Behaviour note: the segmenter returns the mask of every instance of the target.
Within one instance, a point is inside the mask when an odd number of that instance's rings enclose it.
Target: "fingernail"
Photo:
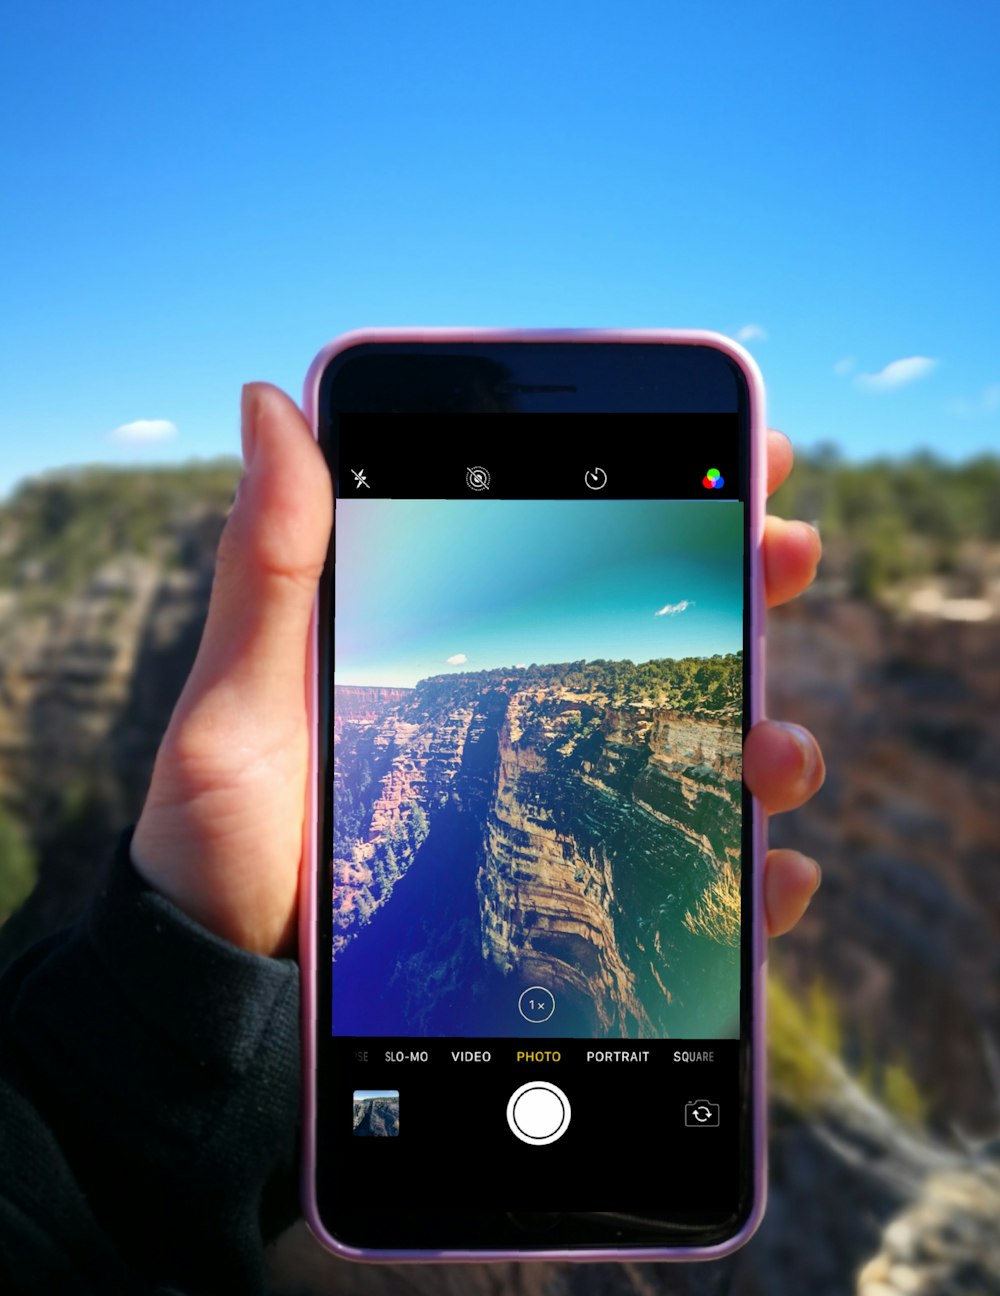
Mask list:
[[[792,739],[799,757],[800,764],[796,777],[805,782],[810,781],[816,772],[816,745],[810,733],[802,727],[792,723],[782,722],[781,727]]]
[[[256,446],[256,423],[258,404],[258,396],[255,384],[247,384],[242,387],[241,396],[241,436],[242,452],[245,468],[250,469]]]
[[[796,525],[807,530],[813,537],[817,546],[818,554],[822,555],[822,537],[818,521],[808,521],[800,519],[796,521]]]
[[[822,870],[818,862],[811,857],[803,856],[803,858],[811,868],[813,875],[813,882],[809,896],[814,895],[820,886],[822,881]]]

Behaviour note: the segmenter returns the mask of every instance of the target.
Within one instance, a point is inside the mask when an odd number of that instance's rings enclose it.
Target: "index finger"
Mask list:
[[[767,432],[767,492],[770,497],[788,477],[793,465],[794,455],[790,440],[784,433],[772,429]]]

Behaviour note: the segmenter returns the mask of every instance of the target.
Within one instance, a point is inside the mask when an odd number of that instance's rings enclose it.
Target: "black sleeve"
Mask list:
[[[79,924],[28,951],[0,981],[0,1291],[7,1294],[180,1292],[190,1296],[261,1292],[263,1242],[295,1217],[294,1171],[298,1101],[298,975],[295,963],[250,955],[209,934],[142,882],[128,860],[130,833],[122,839],[106,881]]]

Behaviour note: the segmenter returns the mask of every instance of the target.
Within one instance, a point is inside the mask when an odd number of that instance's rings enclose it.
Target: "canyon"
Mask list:
[[[560,1004],[553,1034],[722,1036],[737,1029],[739,978],[737,951],[694,922],[704,894],[725,867],[739,871],[741,796],[740,704],[731,687],[739,661],[723,658],[702,668],[705,690],[713,676],[727,675],[730,695],[713,710],[679,690],[674,662],[645,664],[642,686],[625,680],[632,663],[590,663],[434,677],[400,698],[398,690],[336,688],[335,790],[353,831],[336,835],[334,858],[338,977],[389,987],[378,999],[380,1031],[413,1033],[412,1004],[422,1030],[435,1020],[446,1035],[467,1019],[470,1033],[519,1033],[515,986],[546,985]],[[344,989],[342,1031],[351,1034],[350,993]],[[373,992],[363,1002],[370,1030]],[[457,985],[465,986],[465,1003],[454,1001]],[[405,927],[392,916],[406,912]]]
[[[987,1169],[996,1134],[995,1054],[1000,1007],[997,950],[1000,946],[1000,618],[962,623],[915,609],[899,612],[823,581],[814,591],[769,616],[768,668],[770,714],[811,726],[823,742],[829,776],[811,803],[771,822],[771,843],[804,849],[823,864],[824,884],[797,930],[772,944],[771,975],[807,1005],[810,988],[820,980],[837,1003],[840,1047],[847,1066],[877,1078],[892,1065],[905,1065],[927,1103],[920,1134],[971,1147],[977,1159],[961,1193],[915,1184],[905,1236],[932,1237],[920,1213],[927,1201],[951,1232],[955,1276],[934,1291],[985,1290],[968,1286],[975,1220],[995,1247],[997,1211]],[[37,884],[0,926],[0,964],[80,916],[118,835],[139,813],[161,734],[195,655],[208,601],[214,551],[240,471],[233,462],[179,470],[90,470],[29,482],[0,507],[0,803],[23,831],[37,866]],[[854,1290],[860,1264],[882,1251],[873,1283],[899,1269],[901,1191],[879,1173],[886,1154],[871,1137],[844,1158],[829,1135],[832,1116],[822,1105],[801,1106],[773,1087],[769,1213],[750,1247],[711,1266],[493,1266],[477,1274],[459,1266],[352,1266],[331,1261],[300,1228],[271,1255],[270,1290],[290,1295],[333,1288],[351,1294],[529,1287],[538,1293],[673,1292],[702,1296],[717,1285],[736,1296],[795,1296],[802,1291],[831,1296]],[[476,880],[461,901],[446,887],[431,888],[457,951],[484,959]],[[458,735],[441,733],[434,779],[418,793],[456,828],[464,821],[448,792],[456,784]],[[409,779],[435,762],[415,759],[412,775],[401,764],[379,810],[383,823],[408,821]],[[420,951],[413,948],[396,985],[422,984]],[[415,944],[415,935],[388,905],[379,917]],[[441,1002],[460,993],[440,962]],[[362,711],[376,759],[377,722],[370,709]],[[420,881],[411,871],[397,884],[400,899]],[[780,1021],[772,1014],[772,1047],[782,1048]],[[508,771],[519,779],[530,741]],[[455,834],[456,848],[482,849]],[[470,765],[458,782],[480,778]],[[499,723],[492,766],[499,769]],[[796,1051],[810,1022],[791,1041]]]
[[[399,1097],[381,1096],[377,1097],[355,1098],[353,1104],[353,1134],[357,1137],[396,1137],[399,1133]]]

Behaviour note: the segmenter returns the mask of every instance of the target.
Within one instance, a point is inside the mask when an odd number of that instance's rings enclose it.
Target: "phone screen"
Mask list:
[[[747,450],[743,407],[709,408],[646,409],[538,409],[511,380],[507,364],[499,398],[468,382],[455,409],[426,410],[426,390],[392,411],[328,407],[328,448],[337,484],[334,580],[325,606],[327,691],[323,931],[329,963],[321,1069],[320,1134],[330,1229],[350,1246],[384,1249],[534,1247],[705,1242],[730,1234],[748,1204],[747,951],[749,806],[740,771],[748,677]]]

